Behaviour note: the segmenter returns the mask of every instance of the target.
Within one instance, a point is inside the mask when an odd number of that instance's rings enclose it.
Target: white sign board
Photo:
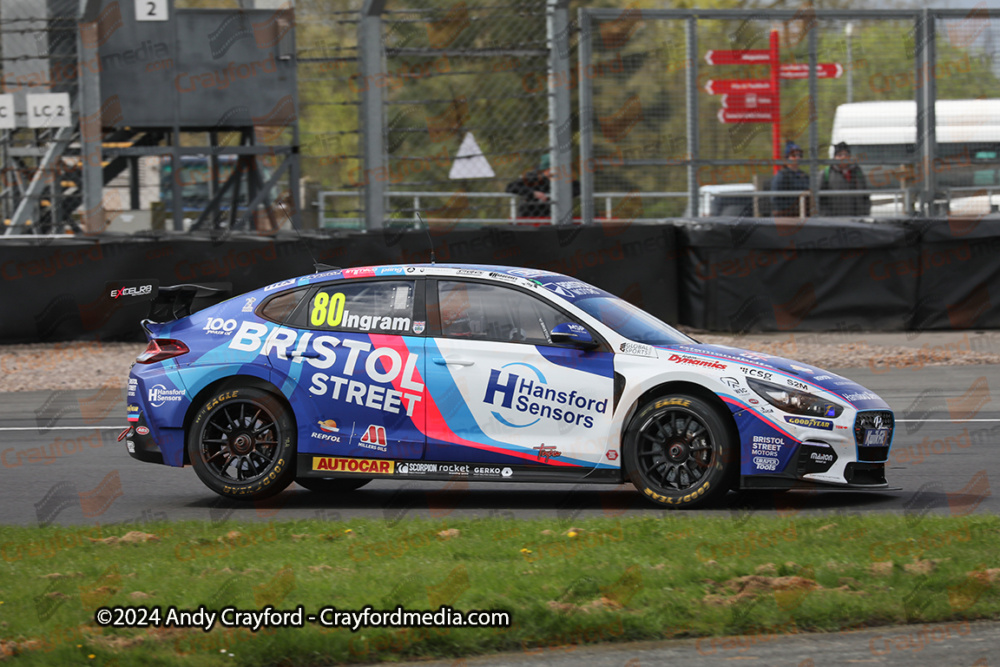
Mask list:
[[[15,117],[14,96],[10,94],[2,94],[0,97],[0,129],[16,129]]]
[[[168,21],[168,0],[135,0],[136,21]]]
[[[29,94],[25,96],[28,116],[28,127],[34,129],[72,126],[72,116],[70,104],[70,97],[68,93],[46,93],[44,94]]]

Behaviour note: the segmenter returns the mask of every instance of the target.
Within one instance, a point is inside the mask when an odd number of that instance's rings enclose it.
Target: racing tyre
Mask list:
[[[691,508],[707,505],[725,495],[731,487],[738,472],[737,444],[733,433],[715,408],[700,398],[681,393],[659,397],[643,406],[632,420],[625,434],[624,463],[629,479],[645,497],[655,503],[673,508]]]
[[[293,419],[283,401],[259,388],[247,387],[221,391],[209,397],[194,417],[188,433],[187,447],[190,460],[197,474],[206,486],[225,497],[243,500],[260,500],[280,493],[293,481],[295,470],[296,433]]]
[[[312,492],[323,493],[344,493],[352,491],[362,487],[373,480],[370,478],[303,478],[295,480],[297,484]]]

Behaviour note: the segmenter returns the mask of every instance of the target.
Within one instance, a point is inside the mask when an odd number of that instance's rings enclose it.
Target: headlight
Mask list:
[[[770,404],[786,412],[817,417],[837,418],[842,414],[844,407],[838,404],[811,394],[756,379],[746,378],[749,387]]]

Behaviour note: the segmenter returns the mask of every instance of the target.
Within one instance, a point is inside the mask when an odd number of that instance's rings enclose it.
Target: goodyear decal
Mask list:
[[[314,457],[312,469],[316,471],[342,472],[372,474],[382,474],[391,475],[394,471],[394,461],[330,457]]]
[[[828,420],[799,416],[784,416],[785,421],[793,425],[824,430],[833,430],[833,422]]]

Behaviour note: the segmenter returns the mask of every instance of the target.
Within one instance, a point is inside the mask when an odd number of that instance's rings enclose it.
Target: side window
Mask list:
[[[555,324],[572,320],[553,307],[536,298],[518,291],[500,286],[468,282],[438,281],[438,299],[441,318],[442,333],[446,337],[537,344],[551,344],[550,332]]]
[[[307,288],[303,288],[280,293],[266,301],[259,311],[259,315],[263,318],[278,323],[283,323],[286,321],[309,290]]]
[[[321,287],[311,298],[310,302],[296,316],[296,326],[314,329],[404,335],[415,333],[413,316],[414,306],[414,281],[392,281],[332,284]]]

